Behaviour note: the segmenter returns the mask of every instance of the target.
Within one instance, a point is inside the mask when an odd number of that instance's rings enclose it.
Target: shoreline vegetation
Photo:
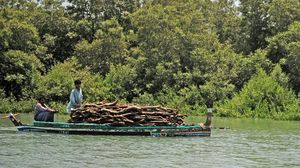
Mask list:
[[[264,0],[258,1],[254,0],[240,1],[239,5],[233,1],[189,0],[185,1],[175,0],[166,1],[156,0],[143,1],[137,0],[109,1],[105,0],[91,1],[68,0],[63,4],[60,0],[20,1],[0,1],[0,113],[33,112],[36,97],[44,96],[51,107],[63,114],[75,79],[81,79],[85,103],[105,100],[109,102],[118,100],[124,103],[134,103],[144,105],[158,105],[177,109],[181,113],[188,116],[197,116],[204,115],[208,107],[214,107],[214,116],[244,118],[267,118],[279,120],[300,120],[300,4],[299,0]]]

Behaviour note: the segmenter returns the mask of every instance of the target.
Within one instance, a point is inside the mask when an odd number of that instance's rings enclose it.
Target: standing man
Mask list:
[[[81,87],[81,82],[80,80],[76,80],[74,81],[75,87],[76,88],[72,89],[70,96],[70,100],[67,106],[67,113],[71,113],[71,110],[75,108],[79,108],[81,105],[83,98],[83,96],[82,91],[80,87]]]

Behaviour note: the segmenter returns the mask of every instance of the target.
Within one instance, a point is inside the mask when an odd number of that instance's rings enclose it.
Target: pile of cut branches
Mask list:
[[[183,115],[181,115],[175,110],[177,109],[166,108],[158,106],[146,106],[127,104],[120,104],[116,101],[112,103],[107,103],[103,102],[86,104],[80,108],[74,109],[71,113],[69,122],[74,123],[80,123],[84,122],[87,123],[108,124],[112,126],[167,126],[174,125],[174,126],[183,124]]]

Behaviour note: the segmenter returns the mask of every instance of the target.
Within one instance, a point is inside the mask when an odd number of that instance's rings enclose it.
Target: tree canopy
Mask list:
[[[151,104],[160,104],[181,109],[182,113],[197,115],[205,112],[206,107],[217,107],[217,114],[225,116],[269,117],[279,119],[299,119],[299,102],[300,80],[300,4],[299,0],[240,0],[238,4],[233,0],[171,0],[167,1],[157,0],[142,1],[138,0],[86,0],[68,0],[64,2],[57,0],[44,0],[40,1],[22,0],[0,0],[0,90],[3,92],[0,97],[4,104],[11,102],[31,101],[38,95],[45,95],[49,101],[57,103],[65,103],[68,99],[68,95],[75,79],[82,79],[86,101],[91,101],[120,99],[124,101]]]

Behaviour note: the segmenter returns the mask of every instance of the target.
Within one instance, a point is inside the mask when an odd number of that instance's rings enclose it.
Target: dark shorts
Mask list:
[[[50,112],[42,112],[40,113],[35,115],[34,120],[37,121],[38,121],[53,122],[54,120],[54,113]]]

